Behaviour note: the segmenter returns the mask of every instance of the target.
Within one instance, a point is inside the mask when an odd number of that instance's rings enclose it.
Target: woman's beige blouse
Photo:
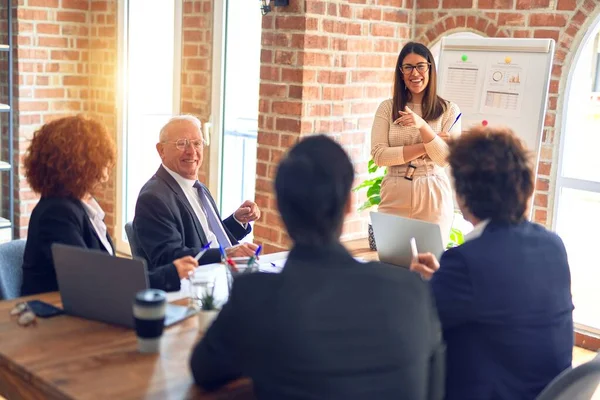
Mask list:
[[[423,143],[418,128],[401,126],[393,123],[392,116],[392,99],[388,99],[380,104],[376,113],[371,134],[371,155],[375,163],[379,166],[393,166],[405,164],[403,153],[403,146]],[[441,167],[447,167],[448,144],[437,135],[433,140],[425,144],[426,158],[430,158],[433,162]],[[460,112],[458,106],[450,101],[446,110],[438,119],[431,121],[426,121],[435,133],[447,132]],[[460,118],[449,133],[453,136],[461,134],[461,123]],[[421,104],[408,105],[417,115],[422,116]]]

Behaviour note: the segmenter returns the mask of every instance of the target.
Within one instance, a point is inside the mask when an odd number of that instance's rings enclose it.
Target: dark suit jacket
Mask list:
[[[190,361],[195,382],[206,389],[213,389],[241,376],[252,377],[258,399],[289,400],[294,399],[361,400],[412,399],[443,399],[444,351],[439,323],[429,288],[418,276],[405,269],[377,263],[358,263],[340,244],[320,248],[296,246],[291,253],[282,274],[255,273],[236,277],[229,300],[194,351]]]
[[[154,267],[187,255],[195,256],[207,242],[206,236],[197,217],[179,184],[174,179],[161,165],[154,176],[143,186],[137,200],[133,225],[139,244],[149,265],[150,269]],[[225,230],[234,245],[251,231],[250,223],[245,230],[231,215],[223,221]],[[219,262],[221,257],[218,249],[210,249],[200,260],[200,264],[205,264]],[[208,190],[204,187],[205,192],[208,196],[218,215],[218,209]]]
[[[97,234],[80,200],[67,198],[42,197],[34,209],[30,220],[23,262],[23,279],[21,291],[22,296],[59,290],[52,256],[51,247],[52,243],[61,243],[91,249],[106,251]],[[177,281],[176,285],[179,286],[179,279],[173,264],[168,264],[149,273],[149,278],[151,287],[163,289],[176,283],[167,281],[170,272],[174,269]],[[114,248],[110,236],[108,239],[114,252]]]
[[[527,222],[511,226],[490,222],[479,237],[444,253],[440,261],[441,268],[434,274],[431,282],[447,346],[447,400],[517,400],[534,399],[553,378],[571,365],[573,344],[573,306],[570,288],[571,281],[566,251],[560,238],[539,225]]]

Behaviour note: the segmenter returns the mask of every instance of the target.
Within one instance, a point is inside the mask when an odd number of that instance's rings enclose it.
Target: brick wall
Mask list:
[[[211,113],[212,46],[212,36],[213,14],[212,0],[183,0],[183,27],[181,90],[181,112],[198,116],[204,124],[209,120]],[[199,173],[199,179],[208,185],[209,155],[210,149],[205,147],[204,160]]]
[[[370,154],[370,131],[374,113],[379,103],[390,96],[393,83],[393,70],[401,46],[409,38],[414,6],[412,0],[344,1],[311,1],[292,1],[289,7],[278,9],[263,18],[257,161],[256,200],[263,211],[263,217],[255,225],[255,239],[264,245],[266,251],[282,250],[290,244],[276,209],[272,186],[277,164],[287,149],[303,136],[321,133],[330,135],[342,144],[353,160],[359,179],[363,177]],[[353,211],[344,225],[344,238],[365,237],[367,232],[366,212],[360,215]],[[363,193],[353,196],[354,209],[365,198]]]
[[[416,0],[415,39],[426,44],[434,44],[445,34],[466,30],[493,37],[540,38],[552,38],[557,42],[549,92],[548,109],[545,120],[534,202],[534,220],[549,227],[552,223],[553,206],[561,121],[561,110],[571,61],[587,30],[600,12],[600,3],[594,0]]]
[[[82,112],[89,113],[103,120],[114,133],[116,127],[115,118],[116,30],[116,1],[84,0],[22,0],[13,3],[15,19],[14,35],[15,51],[15,140],[15,237],[25,237],[31,212],[37,202],[37,195],[31,191],[26,181],[22,167],[22,159],[32,134],[40,125],[56,118]],[[99,196],[102,206],[107,212],[107,226],[112,230],[114,223],[114,207],[115,201],[114,180],[109,183],[109,190]]]

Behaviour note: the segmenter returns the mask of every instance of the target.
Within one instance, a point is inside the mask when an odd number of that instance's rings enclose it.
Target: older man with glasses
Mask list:
[[[154,175],[142,188],[137,201],[133,225],[140,246],[151,268],[165,264],[162,260],[171,260],[187,255],[197,255],[202,248],[210,243],[210,249],[198,260],[201,265],[220,261],[219,245],[223,247],[228,256],[252,256],[258,246],[251,243],[237,243],[251,231],[250,223],[260,217],[260,210],[254,202],[247,200],[229,217],[222,221],[214,200],[206,186],[197,180],[198,171],[202,163],[204,144],[200,121],[195,117],[188,115],[173,117],[161,130],[156,148],[162,160],[162,164]],[[179,287],[173,287],[168,290],[179,290]]]

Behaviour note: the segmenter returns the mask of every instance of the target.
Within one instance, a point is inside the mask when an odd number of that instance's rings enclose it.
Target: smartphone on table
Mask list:
[[[31,300],[27,302],[28,306],[35,315],[40,318],[48,318],[64,314],[63,310],[51,304],[38,300]]]

